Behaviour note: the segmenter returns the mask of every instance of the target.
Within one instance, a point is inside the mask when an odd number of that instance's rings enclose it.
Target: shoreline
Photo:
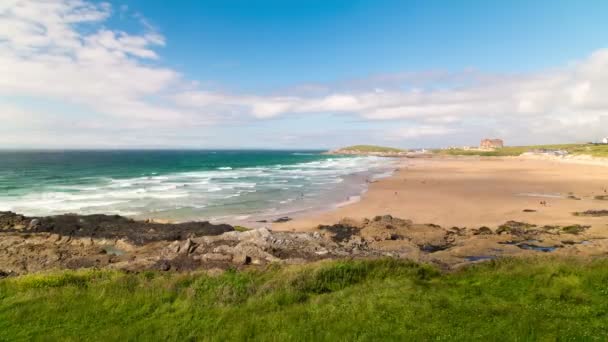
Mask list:
[[[370,185],[384,179],[389,178],[401,167],[401,163],[395,164],[395,158],[389,158],[391,159],[384,168],[377,170],[370,170],[351,174],[344,176],[344,180],[341,184],[336,186],[334,190],[324,196],[318,196],[318,200],[310,206],[306,207],[297,206],[298,202],[294,201],[294,207],[284,207],[279,211],[266,210],[258,213],[243,214],[209,218],[208,220],[216,224],[224,223],[252,228],[271,228],[275,220],[284,218],[295,219],[309,217],[322,214],[359,202],[369,189]],[[171,222],[168,220],[160,219],[163,222]]]
[[[297,217],[293,221],[272,224],[271,229],[281,231],[314,231],[318,225],[334,224],[345,218],[359,219],[385,214],[443,226],[475,227],[486,226],[495,228],[508,220],[528,221],[539,224],[589,224],[594,227],[608,226],[608,217],[583,218],[572,216],[573,212],[598,209],[608,209],[608,201],[595,200],[594,196],[608,195],[608,161],[602,159],[553,157],[528,155],[520,157],[434,156],[430,158],[404,158],[393,175],[374,182],[357,202],[335,208],[330,211]],[[541,205],[541,201],[547,202],[547,206]],[[525,214],[524,210],[536,210]],[[441,189],[448,186],[447,192]]]
[[[185,156],[190,160],[204,163],[194,168],[190,166],[168,170],[165,164],[180,156],[173,154],[166,156],[144,155],[154,160],[155,164],[134,170],[127,168],[122,160],[108,160],[102,169],[89,172],[85,159],[69,156],[69,160],[77,164],[64,173],[60,161],[45,168],[33,167],[42,162],[34,158],[29,165],[22,166],[23,170],[32,173],[32,177],[18,176],[3,171],[12,169],[10,163],[0,168],[0,189],[9,189],[0,195],[0,210],[12,211],[31,216],[59,215],[65,213],[92,214],[100,213],[121,215],[142,220],[150,219],[162,222],[185,222],[195,220],[211,220],[215,222],[236,221],[243,223],[249,218],[270,219],[310,210],[328,210],[352,196],[358,196],[364,191],[366,180],[393,168],[392,161],[381,158],[341,158],[311,154],[307,156],[296,156],[292,153],[262,155],[245,153],[246,161],[238,162],[236,157],[231,154],[218,157],[220,161],[205,161],[207,156]],[[127,171],[119,172],[112,168],[124,166]],[[232,167],[220,167],[216,165],[232,165]]]

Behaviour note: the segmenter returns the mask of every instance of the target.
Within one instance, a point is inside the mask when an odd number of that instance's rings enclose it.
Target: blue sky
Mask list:
[[[491,71],[517,72],[556,67],[585,56],[606,43],[608,3],[604,1],[399,1],[314,1],[179,1],[168,7],[166,1],[139,1],[125,2],[131,9],[145,14],[167,37],[168,43],[163,55],[165,61],[195,78],[219,82],[231,88],[257,91],[261,88],[285,87],[304,82],[327,82],[375,74],[438,69],[457,70],[469,68]]]
[[[0,127],[2,147],[128,148],[151,147],[214,148],[218,147],[323,148],[358,143],[374,143],[408,147],[476,144],[484,136],[500,136],[516,144],[596,140],[607,134],[601,127],[608,122],[604,95],[608,87],[608,54],[605,50],[608,30],[608,1],[340,1],[169,1],[151,0],[117,1],[53,0],[43,1],[7,0],[0,8],[0,60],[5,81],[0,81],[0,118],[11,123]]]

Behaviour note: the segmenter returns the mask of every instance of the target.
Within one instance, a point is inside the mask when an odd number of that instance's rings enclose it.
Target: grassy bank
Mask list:
[[[330,262],[304,266],[272,267],[264,271],[229,272],[213,277],[201,274],[164,274],[151,272],[136,274],[107,271],[83,271],[24,276],[0,281],[0,340],[52,339],[63,340],[174,340],[181,339],[239,340],[255,338],[262,340],[409,340],[432,339],[455,340],[566,340],[573,339],[608,340],[608,260],[589,262],[549,259],[493,261],[446,275],[429,266],[393,260]]]
[[[596,157],[608,157],[608,145],[590,144],[562,144],[558,145],[545,145],[523,146],[509,146],[490,151],[482,151],[458,149],[436,150],[435,153],[446,155],[459,155],[482,156],[518,156],[523,153],[541,149],[556,150],[564,150],[571,154],[578,155],[590,155]]]
[[[340,150],[338,151],[349,152],[372,153],[395,153],[407,151],[405,150],[397,148],[388,147],[372,145],[353,145],[355,146],[350,146],[338,149]]]

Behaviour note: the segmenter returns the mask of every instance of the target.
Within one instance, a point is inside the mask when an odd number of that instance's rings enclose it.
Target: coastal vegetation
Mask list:
[[[352,261],[330,261],[294,266],[269,265],[265,268],[244,271],[230,270],[217,274],[199,273],[145,272],[133,273],[105,270],[87,270],[34,274],[0,280],[0,340],[58,339],[63,340],[243,340],[248,339],[273,340],[493,340],[499,336],[503,340],[606,340],[608,315],[608,259],[590,261],[550,258],[502,259],[473,265],[454,272],[442,272],[434,267],[401,260],[387,259]]]
[[[482,156],[518,156],[524,153],[528,152],[544,150],[561,150],[576,155],[588,155],[596,157],[608,157],[608,145],[604,144],[555,144],[553,145],[542,145],[520,146],[506,146],[502,148],[498,148],[493,150],[484,150],[464,149],[458,148],[437,150],[433,151],[438,154],[447,155],[459,155]]]
[[[369,153],[393,153],[406,152],[406,150],[401,149],[397,148],[380,146],[372,145],[354,145],[352,146],[344,147],[337,150],[337,151],[342,152],[348,152]]]
[[[251,230],[252,229],[243,226],[235,225],[237,226],[233,226],[234,230],[238,232],[243,232]]]

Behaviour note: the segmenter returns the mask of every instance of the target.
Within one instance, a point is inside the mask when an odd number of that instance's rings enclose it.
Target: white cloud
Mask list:
[[[0,5],[0,95],[11,96],[30,96],[57,100],[85,106],[94,111],[121,117],[157,120],[169,120],[179,118],[183,113],[170,106],[151,105],[145,97],[158,95],[180,81],[180,75],[171,69],[145,64],[141,60],[153,60],[159,58],[152,47],[164,45],[164,38],[155,32],[149,32],[142,35],[132,35],[99,27],[99,23],[110,16],[110,4],[93,4],[78,0],[57,1],[53,0],[28,1],[11,0]],[[78,30],[78,25],[92,25],[99,28],[89,33]]]
[[[314,96],[229,96],[206,93],[207,104],[213,104],[212,98],[221,98],[222,106],[237,105],[248,110],[255,117],[266,118],[289,114],[297,114],[329,112],[353,115],[371,121],[393,120],[398,121],[413,121],[425,124],[418,130],[405,132],[404,138],[415,138],[433,134],[450,134],[456,131],[478,130],[477,135],[485,135],[480,130],[497,132],[525,141],[527,136],[539,140],[543,138],[550,139],[559,135],[562,139],[579,140],[590,140],[603,134],[598,124],[608,113],[608,70],[608,50],[600,50],[583,60],[560,69],[522,75],[485,75],[465,70],[462,75],[441,76],[436,73],[422,74],[418,77],[409,74],[401,79],[412,82],[395,85],[396,78],[390,79],[391,85],[389,90],[379,87],[376,79],[370,79],[365,91],[362,80],[357,80],[356,85],[357,90],[333,92],[326,90],[326,94]],[[439,83],[424,87],[412,87],[418,83],[424,83],[425,74],[434,80],[448,78],[452,80],[470,78],[468,82],[453,82],[449,87]],[[194,100],[197,96],[195,91],[190,93],[191,99],[186,96],[180,99],[181,105],[197,107],[201,104]],[[452,125],[448,130],[444,125]],[[527,127],[524,132],[521,126]]]
[[[422,138],[436,136],[441,136],[449,134],[454,132],[457,130],[441,126],[420,125],[418,126],[404,127],[402,128],[390,130],[384,133],[386,139],[389,140],[399,141],[406,140]]]
[[[99,135],[98,141],[109,140],[116,131],[123,130],[143,134],[152,141],[155,132],[166,137],[162,141],[170,143],[168,130],[172,129],[177,140],[183,143],[181,130],[196,130],[202,125],[253,121],[278,117],[308,116],[320,113],[337,113],[346,123],[356,119],[371,127],[389,121],[391,129],[387,130],[386,141],[412,140],[446,136],[461,139],[469,135],[473,141],[484,135],[495,134],[525,143],[564,140],[588,140],[604,135],[608,106],[608,50],[598,50],[587,58],[559,69],[516,75],[485,74],[471,69],[460,72],[428,71],[383,75],[331,84],[303,84],[268,95],[220,92],[204,89],[197,80],[190,81],[175,70],[163,66],[158,50],[165,45],[165,38],[139,13],[132,15],[146,30],[141,34],[126,33],[106,26],[113,9],[108,3],[93,3],[83,0],[2,0],[0,4],[0,97],[40,99],[81,109],[80,116],[66,116],[61,120],[50,120],[48,115],[14,105],[0,107],[0,119],[14,122],[13,127],[28,118],[40,131],[39,137],[48,137],[67,124]],[[129,8],[121,5],[117,13],[126,19]],[[332,126],[323,128],[331,135]],[[343,127],[333,127],[336,132]]]

